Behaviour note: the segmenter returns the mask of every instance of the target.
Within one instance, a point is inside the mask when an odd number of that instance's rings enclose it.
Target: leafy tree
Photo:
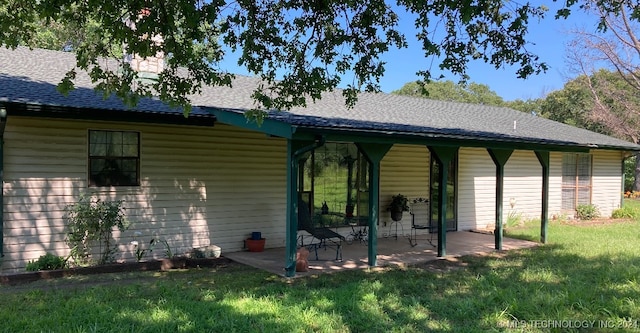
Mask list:
[[[550,93],[541,103],[541,115],[547,118],[608,135],[614,136],[637,143],[637,139],[640,135],[640,96],[615,72],[602,69],[589,76],[582,75],[566,83],[563,89]],[[630,190],[634,189],[633,185],[638,178],[635,168],[631,173],[628,166],[631,161],[636,164],[636,157],[625,161],[625,189]],[[601,118],[603,106],[611,117],[605,121]]]
[[[506,106],[513,109],[532,114],[539,116],[544,116],[542,109],[542,104],[544,100],[542,97],[537,99],[529,99],[525,100],[517,99],[513,101],[506,102]]]
[[[67,26],[83,34],[73,46],[78,64],[61,83],[62,90],[71,89],[78,69],[87,71],[98,88],[106,94],[114,93],[129,103],[135,103],[140,96],[158,95],[160,99],[172,105],[183,106],[188,114],[190,95],[199,93],[203,85],[231,85],[233,76],[220,67],[220,62],[230,56],[230,51],[239,51],[238,64],[263,79],[253,92],[253,97],[263,109],[285,109],[306,104],[308,99],[319,99],[322,93],[346,83],[344,94],[349,105],[355,102],[358,91],[379,91],[379,78],[384,74],[385,67],[379,56],[393,47],[407,47],[406,37],[398,30],[400,18],[410,16],[415,23],[416,35],[425,55],[439,61],[439,68],[467,80],[466,68],[469,61],[480,60],[496,66],[514,65],[517,76],[523,78],[547,69],[547,65],[526,49],[528,23],[544,16],[548,9],[543,6],[499,0],[488,0],[479,2],[440,0],[433,1],[399,0],[393,7],[382,0],[350,1],[287,1],[265,0],[261,1],[147,0],[114,1],[104,0],[42,0],[38,1],[6,0],[0,7],[0,44],[10,47],[33,45],[40,36],[37,27],[42,21],[51,26]],[[155,80],[142,82],[116,49],[126,45],[126,52],[143,58],[159,54],[167,55],[165,70]],[[105,67],[104,57],[120,58],[120,68]],[[426,82],[431,78],[431,68],[418,72]],[[555,14],[559,17],[568,15],[570,8],[564,7]],[[100,29],[90,29],[93,23]]]
[[[541,116],[544,116],[542,109],[544,98],[523,100],[505,101],[501,97],[487,85],[470,82],[468,85],[449,81],[432,81],[423,85],[419,82],[409,82],[399,89],[391,93],[396,94],[418,97],[425,97],[436,100],[443,100],[508,107],[516,110]]]
[[[452,81],[449,80],[445,81],[432,81],[423,85],[419,82],[411,82],[406,84],[398,90],[392,92],[392,94],[396,94],[420,97],[425,97],[436,100],[444,100],[469,103],[501,106],[505,104],[504,100],[493,91],[486,85],[472,82],[468,84],[457,84]]]
[[[589,116],[589,112],[593,107],[593,100],[584,76],[582,76],[568,82],[564,85],[563,89],[554,91],[547,95],[545,99],[541,102],[540,112],[543,117],[578,127],[609,135],[612,133],[601,125],[593,121]]]
[[[574,39],[569,46],[568,59],[582,79],[588,95],[590,95],[591,104],[586,117],[592,122],[601,126],[602,130],[623,139],[640,144],[640,45],[638,31],[640,31],[640,3],[631,0],[613,1],[602,1],[588,0],[580,7],[590,14],[599,18],[599,31],[595,32],[589,29],[577,29],[573,31]],[[640,153],[636,157],[636,164],[634,190],[640,190]]]

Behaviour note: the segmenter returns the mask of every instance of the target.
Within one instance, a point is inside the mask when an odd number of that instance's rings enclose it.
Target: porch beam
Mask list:
[[[283,138],[292,139],[293,135],[296,131],[296,127],[290,124],[283,122],[267,118],[263,119],[262,123],[258,124],[256,121],[250,120],[243,113],[230,111],[222,109],[206,107],[205,110],[211,114],[213,114],[218,122],[242,128],[261,132],[270,135]],[[311,137],[306,139],[313,141],[316,137]]]
[[[496,167],[496,201],[495,205],[496,209],[495,222],[495,229],[494,233],[495,237],[495,249],[502,250],[503,240],[503,209],[504,175],[504,167],[514,150],[487,149]]]
[[[386,154],[391,148],[393,144],[382,144],[360,143],[355,143],[367,159],[369,163],[369,171],[370,175],[369,180],[369,214],[368,227],[369,231],[368,236],[368,262],[369,266],[377,266],[377,229],[379,217],[379,201],[380,179],[380,162]]]
[[[299,177],[298,173],[300,161],[306,157],[307,153],[324,144],[324,138],[315,142],[287,140],[287,172],[286,176],[287,190],[286,240],[285,249],[286,262],[285,267],[285,277],[291,277],[295,276],[297,245],[298,216],[298,197]]]
[[[450,165],[457,155],[459,147],[429,146],[428,148],[432,156],[435,157],[440,169],[438,182],[439,186],[438,193],[438,228],[438,244],[437,249],[438,253],[438,257],[442,257],[446,256],[446,250],[447,212],[446,206],[448,173]]]
[[[542,181],[541,222],[540,240],[543,244],[547,242],[548,220],[549,192],[550,158],[550,153],[547,151],[534,151],[542,167]]]
[[[328,141],[337,142],[354,142],[384,144],[404,144],[428,146],[441,146],[453,148],[464,146],[469,147],[512,150],[549,150],[566,152],[587,153],[593,148],[585,146],[570,145],[558,143],[501,141],[494,139],[475,138],[467,136],[423,135],[419,133],[413,135],[400,132],[395,133],[372,131],[362,131],[354,129],[318,128],[298,127],[293,135],[293,138],[303,140],[311,139],[319,134],[326,136]]]

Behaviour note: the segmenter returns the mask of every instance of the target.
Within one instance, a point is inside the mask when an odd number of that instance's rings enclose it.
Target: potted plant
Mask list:
[[[402,219],[403,211],[408,211],[409,209],[408,202],[408,198],[401,194],[392,196],[391,202],[388,206],[388,210],[390,211],[392,220],[395,221],[399,221]]]
[[[348,218],[353,218],[354,216],[355,205],[353,203],[355,200],[351,198],[349,198],[347,204],[345,208],[345,216]]]
[[[245,240],[245,246],[248,250],[250,252],[261,252],[264,250],[265,242],[265,238],[262,238],[260,232],[252,232],[252,233],[251,237]]]

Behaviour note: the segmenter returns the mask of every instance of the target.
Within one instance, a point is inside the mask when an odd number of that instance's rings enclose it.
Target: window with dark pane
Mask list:
[[[135,186],[139,185],[139,132],[117,131],[89,130],[89,182],[90,186]]]
[[[591,203],[591,183],[592,157],[588,154],[572,154],[563,154],[562,173],[562,210],[575,210],[578,205]]]

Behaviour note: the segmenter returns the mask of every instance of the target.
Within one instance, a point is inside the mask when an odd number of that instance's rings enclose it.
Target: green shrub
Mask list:
[[[508,214],[506,224],[505,222],[505,227],[509,228],[510,227],[515,227],[519,226],[524,223],[523,218],[523,214],[515,211],[510,211]]]
[[[630,205],[623,205],[622,207],[617,209],[613,210],[612,214],[612,218],[619,219],[623,218],[632,219],[636,219],[640,218],[640,212],[637,208]]]
[[[84,265],[90,263],[90,259],[92,252],[92,246],[96,242],[99,248],[98,252],[100,256],[98,260],[98,264],[104,264],[112,261],[114,255],[117,250],[117,245],[111,243],[113,229],[117,227],[121,231],[128,229],[128,222],[125,217],[125,209],[123,206],[123,201],[105,201],[83,194],[76,203],[65,207],[65,219],[67,223],[68,232],[66,241],[71,250],[70,253],[76,264]]]
[[[595,205],[591,204],[581,204],[576,207],[576,209],[577,217],[582,220],[590,220],[599,217],[600,215],[598,208]]]
[[[27,271],[52,270],[58,269],[62,269],[67,267],[67,262],[65,258],[51,254],[52,253],[47,253],[41,256],[36,260],[28,262],[26,266]]]

